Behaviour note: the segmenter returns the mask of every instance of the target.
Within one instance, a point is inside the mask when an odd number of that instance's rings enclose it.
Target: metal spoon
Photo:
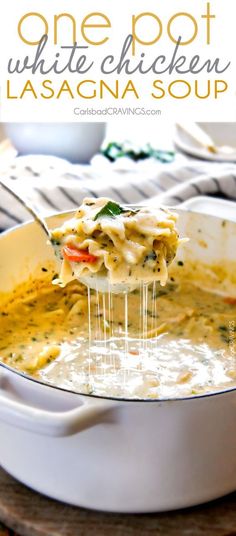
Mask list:
[[[92,274],[92,273],[85,276],[81,276],[78,280],[89,288],[94,289],[100,292],[104,293],[110,292],[114,294],[131,292],[133,290],[137,287],[139,283],[135,284],[130,284],[126,282],[111,284],[108,279],[107,274]],[[30,213],[38,224],[39,224],[49,240],[52,247],[57,258],[59,257],[58,252],[58,247],[54,245],[51,237],[51,233],[44,218],[42,218],[36,209],[24,198],[20,195],[11,187],[7,184],[0,177],[0,185],[18,201],[22,204],[26,210]],[[142,205],[129,205],[126,207],[134,209],[145,207]]]
[[[4,181],[0,178],[0,185],[18,201],[24,206],[24,207],[33,217],[41,227],[46,234],[52,245],[53,246],[51,239],[51,234],[49,229],[45,221],[40,215],[37,211],[29,202],[29,201],[24,198],[20,195],[11,187]]]
[[[106,274],[91,274],[91,273],[85,276],[80,276],[79,281],[86,286],[91,289],[98,291],[102,293],[106,293],[119,294],[128,293],[134,290],[139,286],[139,281],[135,284],[125,283],[126,282],[120,283],[110,283],[108,278]]]
[[[52,240],[50,231],[45,220],[41,216],[38,212],[29,201],[24,198],[20,195],[10,186],[6,182],[0,178],[0,185],[18,201],[33,217],[35,221],[39,224],[49,240],[53,248],[55,254],[58,260],[58,247],[55,246]],[[114,293],[126,292],[131,290],[127,284],[120,284],[110,285],[107,277],[104,273],[104,276],[95,274],[91,274],[80,278],[80,281],[88,287],[95,289],[101,292],[108,292],[109,290]]]

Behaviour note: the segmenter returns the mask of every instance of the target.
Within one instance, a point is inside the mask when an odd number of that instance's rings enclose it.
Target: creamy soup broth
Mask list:
[[[130,398],[153,398],[190,396],[236,386],[236,362],[234,348],[234,332],[236,328],[236,300],[205,291],[184,280],[177,281],[173,275],[164,288],[157,283],[137,289],[126,297],[122,295],[103,295],[91,290],[88,298],[86,287],[74,281],[63,288],[52,286],[51,280],[31,282],[26,286],[12,294],[0,311],[0,359],[7,365],[50,384],[81,393]]]

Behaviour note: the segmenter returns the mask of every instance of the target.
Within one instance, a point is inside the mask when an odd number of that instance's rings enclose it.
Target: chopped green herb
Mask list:
[[[226,343],[227,344],[231,343],[230,342],[230,337],[224,333],[221,333],[220,337],[222,341]]]
[[[58,239],[52,238],[51,237],[51,241],[52,245],[56,246],[56,245],[60,246],[60,241]]]
[[[148,260],[146,261],[151,260],[156,260],[157,256],[154,250],[148,254],[145,258],[145,261]]]
[[[167,295],[168,293],[168,291],[163,289],[160,289],[156,292],[155,297],[156,298],[161,297]]]

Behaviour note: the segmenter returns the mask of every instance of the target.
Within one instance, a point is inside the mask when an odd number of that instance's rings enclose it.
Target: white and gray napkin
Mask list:
[[[8,162],[0,163],[0,174],[2,178],[30,200],[44,216],[54,212],[72,209],[80,204],[84,197],[97,197],[101,196],[110,197],[121,203],[139,203],[148,199],[163,204],[174,206],[191,197],[198,195],[218,195],[236,201],[236,164],[201,161],[177,153],[175,160],[170,164],[163,164],[151,159],[135,163],[125,158],[112,164],[103,156],[96,156],[90,165],[76,165],[59,158],[37,155],[17,157]],[[29,215],[25,211],[13,198],[0,187],[0,229],[4,229],[29,219]]]

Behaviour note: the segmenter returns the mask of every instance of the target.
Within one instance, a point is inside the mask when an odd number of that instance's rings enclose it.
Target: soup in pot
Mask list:
[[[0,310],[0,359],[7,365],[47,383],[80,393],[127,398],[149,399],[185,397],[236,387],[235,331],[236,327],[236,300],[197,287],[190,278],[175,276],[174,270],[164,288],[157,282],[141,286],[129,294],[111,295],[89,290],[77,281],[72,281],[64,288],[52,286],[48,268],[43,268],[45,279],[32,281],[17,289],[8,296]]]

